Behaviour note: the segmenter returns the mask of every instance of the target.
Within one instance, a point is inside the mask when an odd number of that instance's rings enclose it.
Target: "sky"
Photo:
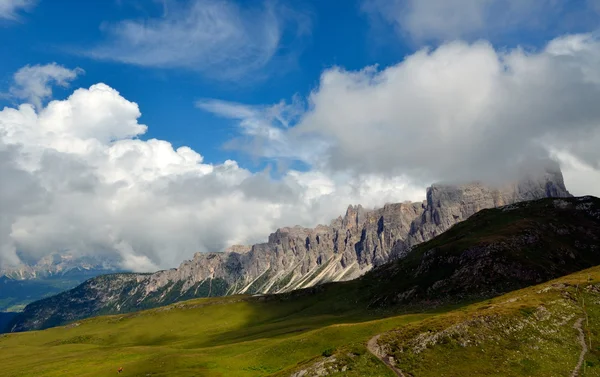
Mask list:
[[[0,267],[32,262],[53,252],[112,260],[128,270],[147,271],[174,267],[197,252],[221,251],[230,245],[263,242],[278,226],[327,224],[353,203],[372,208],[391,202],[423,200],[426,187],[434,182],[509,182],[522,167],[548,157],[560,163],[568,189],[575,195],[600,195],[600,0],[257,0],[253,1],[217,0],[0,0]]]

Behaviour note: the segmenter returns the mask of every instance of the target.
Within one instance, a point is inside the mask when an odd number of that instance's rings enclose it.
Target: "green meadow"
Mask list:
[[[160,308],[124,315],[98,317],[43,331],[9,334],[0,337],[0,361],[4,376],[105,376],[117,373],[117,368],[123,367],[123,376],[287,376],[333,356],[345,369],[329,374],[333,376],[396,376],[393,372],[366,350],[366,342],[379,333],[401,367],[415,376],[461,376],[477,367],[482,372],[469,375],[526,376],[565,376],[575,366],[580,350],[573,324],[577,317],[587,315],[584,325],[587,340],[592,346],[586,356],[583,376],[600,376],[600,294],[594,291],[600,281],[600,268],[594,268],[561,279],[481,302],[416,314],[348,308],[342,313],[339,305],[326,305],[318,294],[297,297],[293,300],[240,296],[192,300]],[[464,328],[464,333],[448,334],[445,340],[429,344],[419,353],[411,352],[416,338],[454,328]],[[541,307],[553,314],[554,322],[536,317]],[[509,337],[497,336],[509,324],[517,329]],[[459,344],[470,337],[479,339],[472,346]],[[562,318],[568,318],[561,327],[556,322]],[[587,299],[584,312],[580,304]]]
[[[199,299],[152,310],[124,315],[93,318],[62,327],[41,331],[6,335],[0,338],[0,362],[5,376],[105,376],[116,372],[118,367],[123,367],[125,376],[265,376],[293,368],[298,364],[343,347],[351,346],[364,353],[364,344],[373,335],[425,318],[427,314],[393,316],[376,319],[368,312],[356,312],[343,315],[316,313],[311,309],[310,298],[293,301],[262,301],[258,298],[238,297]],[[373,358],[372,364],[381,376],[390,375],[387,369]]]

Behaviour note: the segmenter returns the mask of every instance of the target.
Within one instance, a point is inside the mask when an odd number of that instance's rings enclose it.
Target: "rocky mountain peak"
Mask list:
[[[361,227],[364,223],[366,216],[367,211],[360,204],[355,206],[349,205],[343,218],[342,221],[341,227],[347,230],[353,229]]]
[[[519,172],[521,179],[509,184],[493,186],[478,182],[463,184],[435,184],[427,189],[425,202],[413,202],[389,203],[378,209],[368,210],[360,205],[349,205],[344,215],[332,221],[330,225],[320,225],[314,228],[307,228],[299,226],[280,228],[270,235],[266,243],[257,244],[250,247],[233,247],[220,254],[197,254],[192,262],[184,264],[175,272],[166,274],[159,272],[147,292],[152,292],[174,281],[184,280],[184,287],[191,287],[203,284],[209,279],[220,279],[227,290],[221,294],[282,292],[330,281],[350,280],[360,276],[374,267],[385,263],[392,259],[401,258],[414,246],[438,235],[484,208],[491,208],[526,200],[548,197],[569,197],[560,170],[554,165],[544,165],[542,170]]]

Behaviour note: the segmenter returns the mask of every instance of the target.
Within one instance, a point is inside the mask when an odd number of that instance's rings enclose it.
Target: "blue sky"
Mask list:
[[[62,98],[68,95],[74,87],[88,87],[94,83],[103,82],[118,90],[126,98],[138,103],[142,110],[141,122],[151,126],[144,138],[158,138],[168,140],[177,146],[187,145],[201,152],[208,161],[220,162],[233,157],[253,170],[263,166],[247,159],[246,155],[223,149],[223,144],[237,134],[236,124],[194,108],[194,101],[204,98],[215,98],[247,104],[269,104],[291,99],[294,94],[305,96],[318,85],[320,75],[327,68],[338,65],[352,71],[376,64],[382,68],[398,62],[405,56],[426,45],[435,46],[440,40],[414,40],[396,33],[393,25],[365,10],[365,3],[359,0],[337,1],[310,1],[278,2],[305,18],[306,30],[302,36],[297,36],[293,26],[285,25],[283,35],[274,57],[283,56],[283,60],[238,78],[229,79],[218,77],[218,68],[200,72],[187,68],[144,67],[90,58],[84,53],[94,46],[100,45],[109,38],[104,25],[117,23],[124,20],[159,20],[165,17],[165,10],[173,12],[175,8],[191,7],[190,1],[114,0],[64,1],[39,1],[27,11],[20,12],[18,20],[4,22],[0,31],[0,44],[5,52],[0,63],[0,76],[3,89],[9,88],[12,75],[22,66],[55,62],[69,68],[80,67],[86,71],[68,88],[55,89],[55,98]],[[562,31],[587,31],[590,22],[572,22],[567,19],[557,19],[555,14],[547,9],[546,25],[523,31],[521,26],[506,30],[481,30],[471,35],[466,35],[466,39],[487,38],[499,46],[521,45],[537,48]],[[267,6],[259,1],[238,1],[239,7],[258,11]],[[565,6],[572,10],[583,7],[584,1],[568,1]],[[561,18],[568,14],[561,11]]]
[[[484,181],[501,185],[523,174],[543,174],[539,163],[551,159],[560,165],[568,188],[576,195],[600,195],[600,40],[600,0],[244,0],[0,0],[0,223],[0,266],[38,258],[53,252],[107,257],[128,269],[146,271],[175,266],[198,251],[220,251],[233,244],[261,242],[278,227],[297,224],[307,226],[330,222],[353,203],[372,208],[391,202],[423,200],[426,186],[434,182]]]
[[[194,107],[194,101],[204,98],[217,98],[248,104],[268,104],[291,98],[296,93],[305,95],[318,84],[319,76],[323,70],[334,65],[340,65],[352,70],[375,64],[386,65],[397,61],[411,49],[407,46],[389,43],[385,48],[374,47],[379,36],[371,36],[368,18],[361,10],[359,1],[348,1],[347,6],[339,7],[336,1],[314,1],[294,2],[294,7],[306,15],[310,26],[306,36],[285,35],[278,55],[289,54],[285,46],[288,42],[296,49],[291,60],[273,66],[273,72],[260,71],[265,77],[255,81],[251,72],[248,77],[231,80],[213,77],[213,72],[200,73],[189,69],[142,67],[107,61],[98,61],[82,55],[82,51],[106,39],[106,34],[100,30],[103,23],[132,19],[159,18],[163,16],[163,4],[157,1],[115,1],[92,0],[88,1],[42,1],[28,13],[23,12],[19,21],[4,25],[0,32],[0,43],[6,53],[0,63],[0,69],[3,87],[10,87],[11,75],[24,65],[56,62],[68,68],[81,67],[86,72],[69,88],[55,90],[55,98],[61,98],[69,94],[73,87],[87,87],[98,82],[104,82],[140,105],[143,115],[140,122],[151,125],[146,136],[169,140],[175,145],[188,145],[199,151],[209,160],[216,162],[231,158],[232,151],[224,151],[221,146],[237,132],[235,124],[206,113]],[[239,2],[242,7],[261,8],[260,2]],[[182,2],[178,6],[187,6]]]

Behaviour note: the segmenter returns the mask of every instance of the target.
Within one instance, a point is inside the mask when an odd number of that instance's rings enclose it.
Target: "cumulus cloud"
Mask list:
[[[376,67],[368,67],[359,71],[347,71],[341,68],[332,68],[322,74],[319,86],[308,96],[308,105],[293,127],[283,128],[270,121],[270,126],[279,130],[278,138],[297,149],[310,148],[312,140],[323,140],[325,147],[322,153],[308,162],[322,171],[389,176],[404,174],[423,184],[435,181],[502,180],[513,178],[517,168],[534,160],[557,156],[556,151],[560,152],[566,167],[578,170],[584,165],[596,172],[600,167],[600,108],[596,105],[600,99],[600,41],[592,35],[582,34],[557,38],[539,51],[526,51],[520,48],[498,52],[489,42],[451,42],[434,49],[423,49],[407,57],[404,61],[381,70]],[[578,184],[575,193],[600,195],[598,186],[590,179],[587,185]],[[582,164],[565,163],[568,156]],[[266,148],[270,155],[274,148]]]
[[[55,63],[44,65],[36,65],[32,66],[28,65],[19,69],[13,76],[14,84],[10,89],[10,95],[16,98],[26,100],[40,108],[43,100],[52,97],[52,86],[57,85],[65,87],[79,75],[83,73],[83,70],[79,68],[71,69],[66,68]]]
[[[596,13],[599,9],[597,0],[574,2],[567,0],[364,0],[361,8],[375,19],[382,19],[394,26],[401,35],[406,36],[417,42],[441,41],[465,38],[492,37],[522,30],[556,30],[564,27],[568,29],[575,25],[569,25],[570,20],[577,20],[573,23],[581,25],[591,21],[597,26],[598,17]]]
[[[31,9],[36,4],[36,0],[0,0],[0,19],[10,20],[14,21],[19,19],[18,12]]]
[[[224,79],[236,79],[251,73],[255,73],[267,65],[275,58],[282,58],[279,53],[283,38],[289,31],[292,35],[292,39],[307,32],[310,22],[308,17],[276,2],[266,0],[260,7],[242,7],[236,3],[228,0],[193,0],[186,6],[172,6],[162,17],[145,20],[127,20],[114,24],[105,25],[103,29],[107,32],[108,38],[106,42],[86,52],[91,57],[142,66],[168,68],[183,68],[206,73],[210,71],[210,77]]]
[[[188,147],[174,148],[168,141],[154,139],[140,140],[148,127],[137,122],[141,114],[137,104],[124,98],[114,89],[103,83],[77,90],[66,99],[52,101],[38,110],[29,103],[0,111],[0,227],[0,265],[17,263],[21,259],[34,260],[51,252],[99,256],[119,261],[124,268],[141,271],[147,271],[175,266],[196,252],[219,251],[232,244],[262,242],[279,226],[301,224],[309,226],[327,222],[342,213],[349,203],[377,206],[386,202],[420,198],[425,194],[422,189],[409,184],[405,177],[349,176],[342,173],[328,174],[314,170],[307,173],[291,170],[275,181],[267,172],[252,173],[229,160],[219,164],[206,164],[200,154]]]

